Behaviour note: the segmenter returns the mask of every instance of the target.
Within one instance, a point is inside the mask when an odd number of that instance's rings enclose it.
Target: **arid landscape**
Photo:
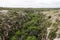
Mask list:
[[[0,8],[0,40],[60,40],[60,8]]]

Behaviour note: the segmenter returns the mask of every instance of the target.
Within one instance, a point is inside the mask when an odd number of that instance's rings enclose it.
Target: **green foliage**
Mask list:
[[[17,30],[16,35],[21,35],[21,33],[22,32],[18,31]]]
[[[16,36],[13,36],[13,38],[12,36],[10,40],[18,40]]]
[[[56,33],[54,32],[52,32],[49,34],[49,38],[52,40],[56,37]]]
[[[28,36],[26,40],[37,40],[35,36]]]
[[[12,9],[13,11],[10,10],[9,11],[7,15],[2,15],[0,16],[1,18],[0,18],[0,24],[2,24],[2,25],[0,25],[0,28],[2,31],[1,35],[5,35],[4,32],[8,32],[8,36],[6,36],[6,38],[7,40],[20,40],[21,39],[21,40],[43,40],[43,39],[45,40],[47,35],[46,34],[47,34],[47,29],[51,25],[51,22],[47,21],[48,19],[45,19],[45,15],[43,15],[42,13],[40,13],[40,11],[33,9],[32,10],[30,9],[27,10],[27,9],[25,10],[24,9],[21,9],[22,10],[16,11]],[[38,12],[35,12],[35,11],[38,11]],[[52,18],[49,16],[49,18]],[[53,35],[56,35],[53,33]],[[43,10],[40,10],[43,11]],[[3,20],[2,20],[3,17]],[[7,31],[7,30],[9,30]],[[44,38],[42,39],[42,38]],[[35,10],[35,11],[34,10]],[[5,36],[4,36],[5,37]]]

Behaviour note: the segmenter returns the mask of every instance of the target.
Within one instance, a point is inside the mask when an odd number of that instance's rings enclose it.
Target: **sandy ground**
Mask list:
[[[53,40],[60,40],[60,38],[56,38]]]
[[[46,15],[46,19],[49,15],[50,16],[52,17],[49,19],[52,23],[50,27],[48,28],[47,29],[47,36],[48,36],[50,31],[52,30],[50,29],[54,29],[53,26],[54,22],[55,24],[57,19],[58,20],[60,21],[60,10],[54,10],[52,11],[45,11],[41,12],[45,15]],[[60,33],[60,25],[56,27],[58,27],[59,28],[57,32]],[[57,38],[57,37],[53,40],[60,40],[60,38]],[[57,33],[56,35],[58,35]]]
[[[5,15],[8,13],[8,10],[0,10],[0,14],[1,13]]]

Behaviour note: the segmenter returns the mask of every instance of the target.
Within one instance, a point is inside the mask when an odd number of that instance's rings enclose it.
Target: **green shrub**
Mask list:
[[[46,36],[47,32],[47,26],[48,28],[51,24],[51,22],[47,21],[49,19],[45,19],[45,15],[41,14],[43,13],[37,12],[39,13],[34,12],[34,10],[30,10],[32,9],[28,10],[30,9],[27,10],[18,12],[14,11],[9,11],[7,15],[5,15],[1,16],[0,20],[0,24],[3,24],[1,25],[0,26],[1,28],[0,29],[4,30],[3,31],[2,34],[5,35],[4,32],[7,32],[8,29],[8,36],[5,37],[9,40],[19,40],[19,38],[22,40],[40,40],[46,39],[47,34]],[[4,18],[4,20],[1,19]],[[49,18],[50,18],[50,17],[49,16]],[[42,38],[43,36],[43,39]]]
[[[37,40],[35,36],[28,36],[26,40]]]

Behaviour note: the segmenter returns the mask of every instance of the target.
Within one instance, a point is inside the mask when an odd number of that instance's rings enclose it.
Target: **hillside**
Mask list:
[[[0,40],[55,40],[56,38],[60,38],[60,9],[58,8],[54,9],[56,8],[51,9],[53,8],[49,9],[51,8],[39,8],[41,9],[37,8],[33,9],[35,8],[19,8],[21,9],[17,8],[0,8]]]

